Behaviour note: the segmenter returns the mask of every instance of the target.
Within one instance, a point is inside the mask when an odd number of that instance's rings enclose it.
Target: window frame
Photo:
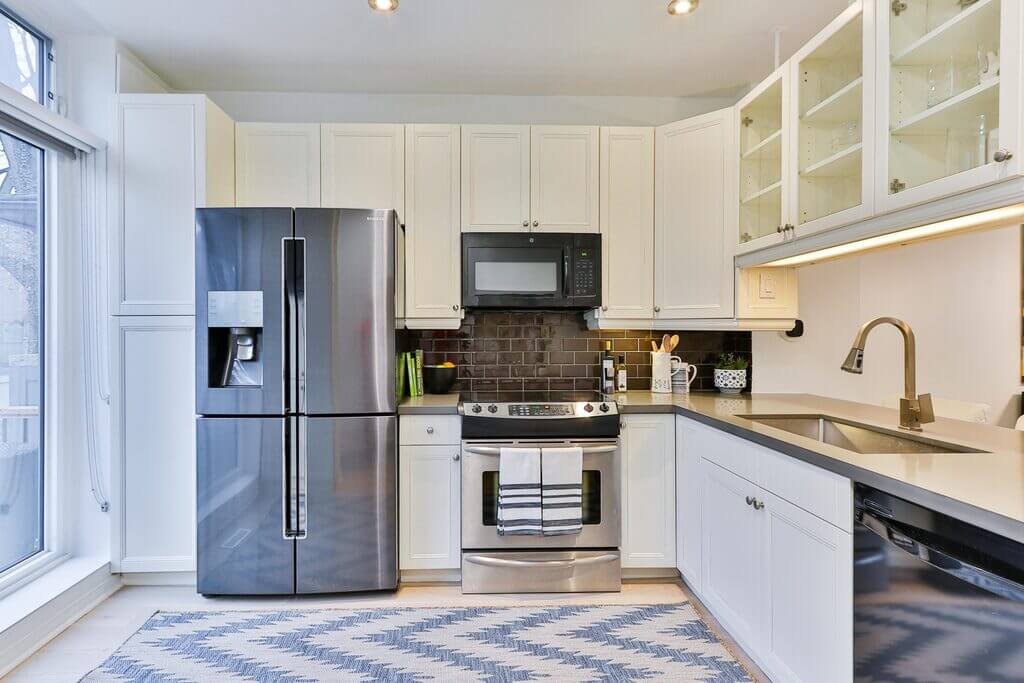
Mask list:
[[[17,13],[9,8],[5,3],[0,2],[0,14],[19,25],[23,30],[37,38],[40,44],[38,59],[39,59],[40,99],[37,103],[51,109],[56,109],[56,99],[54,83],[54,72],[55,58],[53,50],[53,42],[51,38]]]

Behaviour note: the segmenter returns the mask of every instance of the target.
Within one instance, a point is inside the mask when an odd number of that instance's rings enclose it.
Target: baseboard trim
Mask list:
[[[402,570],[400,573],[400,580],[401,584],[415,584],[419,585],[426,584],[457,584],[461,583],[461,571],[458,569],[423,569],[419,570]]]
[[[120,589],[122,584],[119,577],[111,573],[109,563],[103,565],[46,602],[28,615],[0,633],[0,679],[87,613]]]
[[[678,581],[680,575],[677,569],[673,568],[622,568],[622,579],[627,582],[634,581],[651,582],[654,580],[659,580]]]
[[[196,573],[192,571],[160,571],[158,572],[124,572],[120,575],[124,585],[137,586],[196,586]]]

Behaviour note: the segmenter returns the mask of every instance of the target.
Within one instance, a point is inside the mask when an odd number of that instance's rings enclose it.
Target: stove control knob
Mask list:
[[[590,403],[587,403],[584,407],[584,411],[588,413],[589,413],[593,412],[594,408],[593,407]]]
[[[482,409],[482,405],[476,404],[472,406],[471,411],[476,414],[477,414],[481,413]]]
[[[497,405],[493,404],[492,404],[487,407],[488,412],[493,413],[491,414],[497,413],[498,409]]]
[[[607,403],[602,403],[600,406],[599,410],[603,413],[607,413],[609,411],[609,407]]]

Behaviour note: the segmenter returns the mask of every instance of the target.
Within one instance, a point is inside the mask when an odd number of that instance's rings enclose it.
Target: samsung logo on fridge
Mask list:
[[[366,221],[383,222],[387,220],[387,216],[368,216],[364,218]]]

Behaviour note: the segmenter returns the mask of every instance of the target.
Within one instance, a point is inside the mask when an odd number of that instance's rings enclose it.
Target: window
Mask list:
[[[0,130],[0,529],[0,573],[44,550],[43,369],[44,330],[43,315],[44,155],[42,149]]]
[[[0,82],[10,87],[35,101],[45,105],[49,96],[47,85],[49,39],[0,4]]]

